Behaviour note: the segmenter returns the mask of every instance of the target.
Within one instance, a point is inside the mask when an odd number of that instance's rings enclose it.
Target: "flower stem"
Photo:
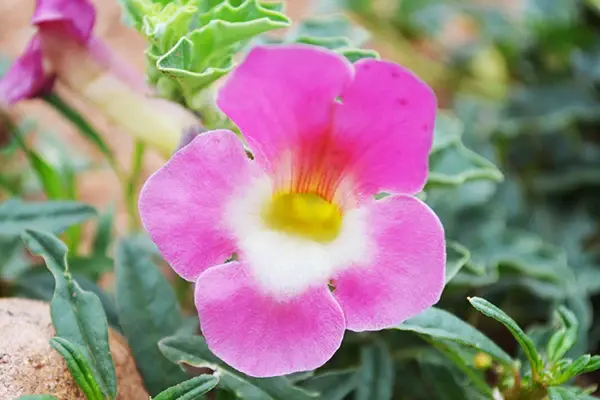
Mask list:
[[[146,147],[144,143],[140,140],[136,140],[132,160],[131,169],[125,192],[129,222],[129,231],[132,232],[139,230],[141,226],[137,208],[139,187],[141,182],[141,176],[143,164],[143,160]]]

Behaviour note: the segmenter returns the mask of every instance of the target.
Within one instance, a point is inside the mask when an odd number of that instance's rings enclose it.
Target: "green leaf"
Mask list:
[[[349,59],[349,61],[354,62],[366,58],[379,58],[379,54],[374,50],[358,48],[370,37],[367,31],[353,23],[344,14],[338,14],[325,17],[312,18],[301,22],[295,30],[290,31],[286,37],[285,42],[303,43],[323,47],[335,51]]]
[[[104,140],[101,134],[86,120],[82,116],[82,115],[65,102],[60,96],[54,93],[52,93],[43,97],[44,101],[51,106],[61,115],[71,122],[85,138],[89,140],[106,158],[113,167],[118,165],[117,161],[113,152]]]
[[[92,254],[89,256],[77,256],[69,257],[68,260],[71,272],[85,276],[93,281],[96,281],[105,273],[113,271],[114,260],[106,255],[96,254]]]
[[[559,326],[559,330],[552,335],[549,340],[546,353],[549,363],[557,363],[576,343],[578,336],[578,330],[579,324],[574,314],[569,310],[562,306],[557,309],[555,318]]]
[[[452,241],[447,241],[446,252],[447,256],[446,265],[446,276],[445,281],[447,285],[456,275],[468,262],[470,258],[470,254],[469,250],[460,244]]]
[[[422,366],[429,364],[433,364],[437,366],[445,366],[446,372],[437,370],[442,376],[440,380],[445,378],[444,382],[440,382],[440,387],[433,389],[439,391],[444,390],[446,393],[454,391],[449,387],[452,386],[451,375],[455,384],[461,387],[463,395],[458,398],[472,399],[484,397],[486,400],[492,397],[492,391],[481,372],[474,369],[473,361],[478,352],[474,348],[462,346],[454,342],[442,340],[427,339],[437,351],[434,355],[429,352],[424,352],[418,356],[418,360]],[[458,381],[462,379],[468,380],[468,384],[459,385]]]
[[[102,392],[94,378],[94,375],[87,361],[75,344],[66,339],[59,337],[53,337],[50,341],[51,346],[62,355],[66,362],[72,376],[79,387],[89,400],[103,400]]]
[[[27,158],[43,189],[46,196],[50,199],[68,198],[66,190],[61,174],[41,157],[41,156],[27,145],[24,140],[21,133],[16,130],[14,132],[14,137]]]
[[[438,363],[426,362],[420,362],[420,369],[424,383],[434,396],[430,398],[438,400],[455,400],[460,399],[462,400],[473,399],[473,396],[469,396],[468,391],[473,388],[472,382],[466,381],[465,377],[459,375],[459,371],[452,370],[448,365]]]
[[[159,340],[167,336],[172,335],[181,327],[183,321],[175,293],[167,281],[145,251],[133,241],[126,239],[118,244],[116,260],[116,300],[119,317],[123,331],[127,339],[146,387],[151,395],[155,395],[163,390],[184,380],[185,374],[162,355],[158,347]]]
[[[472,306],[485,315],[494,319],[503,324],[511,333],[520,345],[529,361],[534,376],[539,376],[539,373],[543,367],[541,358],[537,351],[533,342],[518,325],[516,322],[500,309],[486,300],[478,297],[472,297],[468,299]]]
[[[446,113],[439,116],[436,121],[433,146],[429,158],[429,165],[430,171],[427,184],[429,189],[433,186],[458,186],[470,181],[483,180],[489,180],[495,182],[503,181],[503,175],[494,164],[483,157],[465,147],[461,138],[464,128],[460,121],[451,114]]]
[[[69,201],[27,202],[23,202],[20,200],[10,200],[0,204],[0,235],[5,236],[17,236],[27,229],[34,229],[56,233],[60,233],[70,226],[80,223],[95,216],[96,212],[92,207],[81,203]]]
[[[16,399],[17,400],[59,400],[54,397],[55,396],[47,395],[23,395]]]
[[[115,206],[112,202],[111,205],[102,213],[98,219],[98,222],[95,233],[92,246],[92,253],[96,255],[106,255],[109,247],[112,241],[113,228],[115,216]]]
[[[355,400],[389,400],[393,398],[394,374],[393,364],[387,347],[384,342],[378,342],[368,346],[361,348],[361,366],[357,374],[357,388],[355,396]]]
[[[200,375],[175,386],[167,389],[156,396],[153,400],[194,400],[202,398],[202,396],[214,388],[215,388],[219,381],[218,376],[208,375]]]
[[[416,316],[411,318],[394,328],[400,330],[413,332],[430,338],[434,341],[449,341],[477,349],[490,355],[497,361],[508,366],[512,366],[514,360],[490,339],[473,327],[455,316],[443,310],[435,308],[431,308]]]
[[[106,397],[113,400],[116,396],[117,388],[116,376],[108,341],[108,328],[106,318],[100,300],[95,294],[82,290],[70,275],[66,261],[67,248],[59,239],[47,233],[31,230],[27,230],[22,237],[32,253],[42,256],[46,263],[47,267],[54,276],[56,282],[54,295],[51,304],[51,317],[57,335],[69,340],[80,347],[93,372],[96,379]]]
[[[594,400],[597,398],[588,395],[584,392],[582,392],[580,388],[564,387],[550,387],[548,390],[548,400]]]
[[[234,5],[229,2],[221,2],[213,7],[204,10],[190,2],[184,5],[172,3],[165,6],[147,5],[141,29],[152,44],[146,55],[151,69],[148,72],[151,82],[163,88],[169,88],[164,92],[175,99],[181,95],[191,108],[202,108],[204,99],[198,93],[229,72],[234,66],[233,57],[254,37],[265,32],[289,26],[290,20],[275,7],[263,3],[257,0],[246,0]]]
[[[55,283],[53,276],[46,268],[40,268],[34,267],[19,276],[13,283],[13,291],[10,296],[31,298],[51,302],[54,293]],[[120,331],[121,330],[115,305],[112,297],[106,293],[95,283],[84,276],[73,273],[73,278],[80,286],[84,290],[96,294],[100,300],[106,315],[107,320],[112,327]]]
[[[295,386],[286,377],[260,378],[250,377],[234,369],[215,356],[208,348],[207,344],[201,336],[171,336],[160,341],[159,346],[163,354],[171,361],[178,364],[185,364],[199,368],[206,367],[214,370],[216,375],[220,377],[219,387],[232,391],[241,399],[251,398],[258,400],[277,400],[281,399],[292,400],[304,400],[315,399],[316,395]]]
[[[343,370],[341,371],[329,371],[315,376],[303,381],[301,386],[311,392],[319,393],[320,398],[330,400],[343,400],[356,388],[358,383],[356,370]]]
[[[571,360],[561,360],[554,368],[554,373],[550,382],[551,385],[556,386],[562,385],[571,379],[579,375],[595,371],[600,369],[600,356],[591,356],[586,354],[571,362]],[[561,367],[560,363],[566,364]]]

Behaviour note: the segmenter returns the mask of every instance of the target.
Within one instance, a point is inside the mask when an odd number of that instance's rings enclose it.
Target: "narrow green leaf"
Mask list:
[[[10,296],[31,298],[51,302],[54,292],[55,282],[52,274],[45,268],[36,268],[34,267],[20,275],[13,283],[13,291]],[[121,331],[115,304],[112,298],[95,283],[85,276],[76,273],[72,273],[72,277],[80,286],[84,290],[96,294],[101,302],[109,324],[114,328]]]
[[[473,327],[459,318],[443,310],[435,308],[431,308],[416,316],[411,318],[394,328],[395,329],[412,332],[429,337],[434,341],[442,340],[443,341],[447,340],[477,349],[490,355],[499,362],[512,367],[513,359],[490,339]]]
[[[53,298],[51,302],[51,317],[57,335],[69,340],[79,346],[93,371],[96,379],[106,397],[113,400],[116,396],[117,386],[114,366],[109,346],[107,321],[100,300],[95,294],[84,291],[70,275],[66,261],[67,248],[59,239],[50,234],[28,229],[22,237],[32,253],[42,256],[48,268],[55,278],[55,289]]]
[[[72,123],[85,138],[87,139],[104,155],[111,165],[116,165],[116,160],[114,154],[103,138],[89,122],[83,118],[81,114],[74,109],[68,104],[58,95],[52,93],[43,97],[44,101],[51,106],[60,114]]]
[[[358,383],[357,376],[357,371],[353,369],[354,370],[330,371],[317,375],[306,380],[301,383],[302,387],[312,392],[319,393],[320,398],[330,400],[343,400],[352,392],[356,389]]]
[[[581,356],[571,363],[568,367],[564,372],[564,382],[573,377],[579,374],[587,365],[591,360],[591,355],[587,354]]]
[[[436,400],[451,400],[466,399],[465,387],[460,385],[456,380],[456,378],[448,368],[444,366],[431,363],[420,365],[420,370],[425,382],[428,382],[431,390]]]
[[[494,319],[503,324],[512,334],[522,348],[530,363],[534,376],[538,376],[540,371],[543,367],[541,358],[538,353],[533,342],[518,325],[516,322],[500,309],[486,300],[478,297],[473,297],[468,299],[472,306],[485,315]]]
[[[562,306],[556,311],[556,319],[560,326],[559,330],[553,334],[549,340],[546,353],[549,362],[554,363],[558,362],[575,344],[577,340],[579,324],[574,314],[569,310]]]
[[[17,400],[59,400],[54,397],[55,396],[49,395],[23,395],[16,399]]]
[[[548,400],[595,400],[598,398],[590,396],[583,392],[579,388],[567,387],[550,387],[548,390]]]
[[[75,344],[61,337],[53,337],[50,341],[51,346],[62,355],[65,360],[73,378],[79,387],[89,400],[103,400],[102,392],[94,378],[94,375],[87,361]]]
[[[445,281],[447,285],[456,275],[468,262],[470,258],[470,253],[468,249],[460,244],[452,241],[448,241],[446,248],[447,257],[446,264],[446,274]]]
[[[186,377],[182,371],[163,356],[158,347],[159,340],[167,336],[172,335],[182,326],[182,317],[175,293],[164,276],[160,272],[147,253],[133,241],[125,239],[118,244],[116,260],[116,300],[119,317],[123,331],[127,339],[145,384],[151,395],[155,395],[169,387],[183,381]]]
[[[98,219],[98,222],[95,233],[92,246],[92,253],[98,255],[106,255],[109,247],[112,241],[112,235],[116,209],[114,203],[110,203],[112,204],[102,213]]]
[[[93,281],[97,281],[103,273],[113,271],[114,260],[106,255],[96,254],[92,254],[89,256],[77,256],[69,257],[68,261],[70,269],[74,274],[76,273],[84,276]]]
[[[484,376],[473,368],[473,359],[476,353],[473,348],[466,348],[454,342],[446,341],[442,340],[438,341],[434,341],[430,338],[426,339],[444,358],[444,365],[450,362],[470,380],[469,387],[472,392],[477,393],[488,399],[492,396],[492,391],[485,379]],[[432,358],[429,352],[418,358],[421,363],[431,363]]]
[[[315,399],[317,395],[295,386],[286,377],[260,378],[250,377],[234,369],[215,356],[208,348],[207,344],[201,336],[171,336],[160,341],[159,346],[163,354],[171,361],[178,364],[185,364],[200,368],[205,367],[213,369],[220,378],[219,387],[232,391],[240,398],[244,399],[269,400],[304,400]]]
[[[394,382],[394,370],[392,361],[387,347],[384,342],[378,342],[361,349],[361,366],[357,374],[357,389],[355,395],[355,400],[388,400],[392,399]]]
[[[214,388],[215,388],[219,381],[219,377],[212,375],[200,375],[175,386],[167,389],[156,396],[152,400],[193,400],[200,399],[205,394]]]
[[[13,199],[0,204],[0,235],[5,236],[17,236],[27,229],[33,229],[55,233],[60,233],[70,226],[80,223],[95,216],[96,212],[92,207],[81,203],[69,201],[29,202],[25,202]]]
[[[18,132],[15,129],[14,137],[27,158],[29,163],[41,184],[45,194],[50,199],[54,199],[67,198],[63,180],[59,172],[48,163],[38,154],[27,145],[22,137],[22,133]]]
[[[600,356],[593,356],[592,358],[587,364],[579,373],[582,374],[592,372],[600,369]]]

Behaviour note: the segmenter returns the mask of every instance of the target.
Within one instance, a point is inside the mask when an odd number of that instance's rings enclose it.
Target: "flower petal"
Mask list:
[[[95,22],[95,10],[92,4],[86,0],[37,0],[36,8],[32,20],[32,24],[36,25],[42,30],[47,29],[61,34],[71,38],[80,44],[85,44],[90,38]]]
[[[374,253],[369,264],[352,267],[335,277],[335,289],[333,293],[343,309],[347,321],[348,329],[356,331],[375,330],[391,327],[435,304],[439,299],[444,285],[445,267],[445,245],[443,228],[437,216],[426,205],[416,198],[409,196],[400,195],[388,197],[370,204],[370,223],[373,230]]]
[[[296,149],[301,141],[311,141],[310,136],[325,135],[330,124],[335,100],[350,82],[352,75],[351,65],[341,56],[331,51],[312,46],[298,44],[283,46],[258,46],[253,48],[243,62],[236,68],[220,91],[217,102],[219,107],[238,125],[248,142],[258,161],[272,171],[272,167],[286,151]]]
[[[337,108],[334,119],[334,129],[337,140],[343,141],[345,147],[354,154],[350,172],[358,193],[370,195],[383,191],[395,193],[413,194],[421,190],[426,181],[428,170],[428,155],[432,145],[436,106],[436,97],[432,90],[413,73],[395,63],[370,59],[360,61],[355,64],[355,78],[353,82],[341,96],[342,102]]]
[[[36,35],[32,39],[23,53],[13,64],[10,68],[0,80],[0,101],[10,105],[24,99],[33,98],[38,96],[50,90],[54,81],[54,77],[46,75],[44,69],[40,38]]]
[[[265,295],[261,292],[246,266],[237,261],[220,266],[211,268],[200,275],[195,290],[195,302],[199,315],[202,331],[211,350],[219,357],[233,367],[249,375],[259,377],[275,376],[318,368],[326,362],[340,346],[345,328],[343,313],[326,286],[310,290],[292,299],[280,301]]]
[[[221,130],[204,133],[178,152],[159,170],[148,179],[141,192],[139,205],[140,215],[146,229],[166,260],[179,275],[188,280],[193,280],[202,272],[211,266],[223,263],[235,250],[234,240],[224,221],[227,199],[235,194],[236,188],[251,179],[253,169],[241,143],[232,132]]]

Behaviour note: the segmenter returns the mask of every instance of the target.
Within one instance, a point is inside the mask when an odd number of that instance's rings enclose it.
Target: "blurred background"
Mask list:
[[[447,289],[440,305],[480,328],[509,351],[517,352],[513,338],[498,324],[484,318],[465,304],[465,296],[482,296],[494,302],[525,327],[539,343],[547,339],[556,305],[567,305],[579,319],[578,341],[571,354],[597,353],[600,340],[600,224],[600,24],[600,0],[290,0],[286,2],[287,14],[295,21],[291,33],[319,38],[348,37],[355,47],[375,49],[382,57],[403,64],[417,73],[435,89],[441,109],[436,130],[441,141],[431,157],[432,175],[427,187],[427,201],[441,217],[451,240],[448,260],[464,266]],[[75,178],[78,198],[101,209],[116,205],[116,230],[124,231],[127,225],[127,207],[119,202],[121,187],[112,170],[104,168],[104,156],[51,108],[39,100],[20,103],[8,112],[27,134],[27,140],[51,166]],[[146,40],[122,23],[118,0],[94,0],[98,15],[95,31],[114,50],[144,73]],[[0,70],[22,51],[34,30],[29,24],[34,0],[0,0]],[[42,195],[29,165],[19,148],[9,141],[9,129],[5,125],[0,142],[7,143],[0,151],[1,165],[0,199],[25,191],[31,199]],[[101,131],[122,165],[129,165],[133,147],[132,139],[105,120],[59,85],[56,91],[76,107]],[[147,176],[165,161],[153,153],[145,159],[144,170]],[[583,376],[581,385],[600,382],[599,377]],[[83,241],[89,244],[92,227],[87,226]],[[344,352],[339,353],[337,362],[343,365]],[[405,380],[406,388],[421,390]],[[282,33],[263,40],[277,40]]]

